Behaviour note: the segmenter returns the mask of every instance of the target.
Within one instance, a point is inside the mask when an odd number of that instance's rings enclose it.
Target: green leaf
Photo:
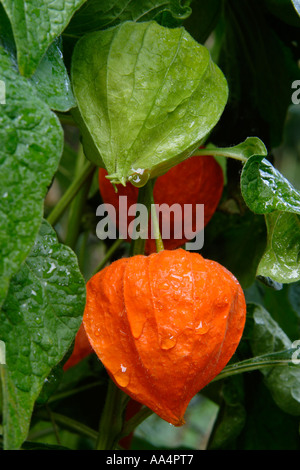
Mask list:
[[[64,62],[61,50],[61,41],[56,40],[51,45],[42,59],[33,76],[27,80],[33,84],[38,96],[52,109],[58,111],[65,112],[76,105],[75,99],[72,92],[70,81]],[[9,52],[12,60],[17,68],[16,49],[15,44],[9,20],[1,4],[0,5],[0,44],[2,43],[5,50]]]
[[[45,450],[51,450],[55,451],[62,450],[72,450],[69,448],[57,445],[43,443],[41,442],[33,442],[27,441],[22,444],[22,446],[21,450],[40,450],[38,451]],[[3,450],[3,446],[0,440],[0,449]]]
[[[39,96],[51,109],[62,112],[65,112],[76,106],[75,99],[72,92],[69,78],[63,59],[63,55],[57,42],[54,42],[47,51],[34,74],[29,80],[35,87]]]
[[[37,405],[41,405],[46,404],[49,399],[57,389],[59,386],[61,380],[62,380],[64,373],[63,367],[61,363],[59,363],[52,369],[50,373],[44,381],[44,383],[40,393],[37,399],[36,398],[36,403]]]
[[[247,320],[250,324],[246,327],[251,334],[248,333],[251,349],[255,356],[281,351],[291,347],[291,342],[287,336],[272,317],[270,315],[262,306],[254,303],[249,303],[247,306]]]
[[[272,316],[272,317],[291,340],[294,341],[300,338],[300,282],[291,283],[282,285],[282,289],[278,290],[267,287],[257,280],[252,286],[245,291],[246,301],[250,303],[257,303],[263,306]]]
[[[232,377],[225,380],[220,391],[223,402],[219,411],[210,439],[208,450],[222,449],[226,449],[239,435],[245,424],[246,416],[246,412],[244,404],[244,394],[242,377]]]
[[[295,313],[297,313],[299,320],[300,318],[300,283],[293,283],[289,288],[288,294],[289,302]]]
[[[93,139],[77,107],[71,110],[72,115],[80,130],[83,149],[86,157],[89,160],[96,163],[100,168],[105,168],[101,155],[98,148],[97,148]]]
[[[247,382],[245,397],[247,415],[245,425],[232,450],[300,450],[299,433],[299,419],[285,413],[277,407],[264,384],[259,377],[254,377]]]
[[[274,290],[277,291],[281,290],[283,288],[283,284],[275,281],[269,277],[261,276],[262,275],[257,275],[257,280],[259,281],[268,287],[269,287]]]
[[[230,91],[228,106],[230,113],[224,123],[223,130],[225,138],[233,132],[236,138],[241,131],[243,136],[246,129],[254,129],[255,135],[260,135],[268,147],[273,148],[281,144],[287,111],[291,103],[291,83],[300,78],[300,71],[297,65],[297,51],[294,58],[292,42],[297,40],[299,33],[288,28],[285,29],[281,22],[276,28],[276,20],[266,9],[263,0],[240,0],[223,3],[222,34],[220,48],[218,64],[226,76]]]
[[[0,45],[4,47],[6,50],[10,52],[12,56],[16,56],[16,50],[11,25],[7,15],[0,1]]]
[[[31,76],[34,72],[51,43],[61,34],[69,22],[74,13],[86,0],[72,0],[66,1],[54,0],[50,3],[39,0],[1,0],[11,23],[17,48],[17,54],[20,73],[27,77]]]
[[[300,1],[298,0],[292,0],[293,5],[295,9],[299,16],[300,16]]]
[[[205,243],[201,254],[206,258],[214,260],[220,263],[235,275],[244,289],[250,286],[254,282],[257,272],[257,268],[266,247],[266,230],[264,218],[263,216],[256,215],[249,211],[245,211],[244,215],[238,214],[230,214],[221,212],[217,212],[207,226],[205,230]]]
[[[280,212],[276,212],[271,214],[267,214],[265,218],[266,220],[268,235],[266,250],[259,264],[257,272],[259,275],[271,277],[274,281],[285,283],[295,282],[300,280],[300,220],[298,215],[289,213]]]
[[[72,63],[72,82],[80,113],[101,155],[112,182],[125,184],[128,180],[139,186],[143,186],[149,178],[158,176],[193,153],[205,139],[218,121],[227,101],[227,83],[221,71],[211,60],[208,50],[194,41],[192,37],[182,28],[169,29],[152,22],[138,23],[126,22],[117,27],[87,35],[78,42],[74,51]]]
[[[58,166],[63,146],[63,133],[58,119],[41,100],[37,97],[33,88],[13,67],[7,53],[0,46],[0,75],[6,86],[6,105],[0,105],[0,139],[1,143],[0,156],[0,185],[1,189],[0,220],[0,307],[6,295],[10,277],[17,272],[31,249],[39,229],[43,213],[43,202],[47,189]]]
[[[265,308],[270,312],[272,316],[292,341],[300,339],[300,282],[292,283],[284,285],[283,286],[282,290],[276,292],[266,288],[264,293],[263,300]]]
[[[300,365],[292,365],[283,367],[272,367],[261,370],[264,376],[264,382],[277,405],[286,413],[299,416],[300,414]],[[250,304],[247,311],[248,319],[251,319],[253,323],[251,328],[252,332],[250,340],[250,345],[254,356],[280,351],[291,348],[292,344],[290,340],[279,326],[266,310],[261,305]]]
[[[250,209],[257,214],[265,214],[265,218],[268,232],[267,241],[267,247],[258,267],[257,274],[262,276],[269,277],[273,280],[280,283],[288,283],[300,280],[300,224],[298,214],[300,214],[300,194],[280,172],[267,160],[261,156],[255,155],[248,160],[244,166],[241,177],[241,189],[244,200]]]
[[[22,446],[22,450],[27,450],[27,451],[31,450],[37,451],[50,450],[54,451],[65,450],[71,450],[70,448],[62,446],[50,444],[43,443],[37,442],[37,443],[26,441]]]
[[[221,0],[202,0],[200,1],[194,1],[191,6],[192,6],[192,15],[184,22],[184,26],[199,43],[204,44],[204,43],[215,28],[220,15],[222,10],[222,4]]]
[[[300,214],[300,194],[278,170],[266,159],[258,155],[254,155],[244,165],[241,177],[241,188],[243,197],[247,205],[254,213],[261,214],[267,214],[276,211],[280,211],[291,212]]]
[[[82,321],[82,316],[85,303],[85,283],[79,271],[76,257],[70,249],[58,243],[55,233],[49,224],[44,220],[33,248],[18,274],[12,279],[7,297],[0,315],[1,329],[0,336],[6,345],[6,365],[2,366],[3,407],[4,423],[4,443],[6,449],[18,449],[26,438],[34,404],[52,368],[56,366],[68,350]]]
[[[292,26],[300,26],[300,21],[296,14],[297,8],[298,3],[298,11],[300,11],[300,5],[299,0],[263,0],[269,10],[273,14],[282,21],[283,21]]]
[[[66,30],[66,35],[75,35],[79,36],[88,33],[111,27],[126,21],[134,21],[145,22],[154,19],[163,12],[169,12],[174,19],[185,20],[191,13],[191,9],[189,8],[190,0],[186,1],[174,0],[90,0],[82,6],[79,11],[75,14]]]

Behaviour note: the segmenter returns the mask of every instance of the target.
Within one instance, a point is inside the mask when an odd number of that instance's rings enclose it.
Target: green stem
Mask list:
[[[64,428],[77,432],[77,433],[96,440],[98,436],[98,433],[89,427],[81,423],[66,416],[62,415],[58,413],[52,412],[52,416],[56,423],[61,425]],[[34,415],[37,417],[44,420],[48,421],[49,419],[47,412],[40,410]]]
[[[153,234],[155,238],[157,252],[164,250],[164,248],[159,228],[159,224],[155,208],[155,204],[153,196],[153,188],[156,180],[149,180],[146,185],[140,188],[138,198],[138,204],[143,204],[147,208],[148,214],[150,210],[151,212],[153,230]],[[146,238],[139,237],[132,242],[131,251],[131,256],[139,254],[144,254],[145,250]],[[148,236],[148,225],[149,221],[147,219],[147,229],[146,236]]]
[[[106,263],[108,262],[115,252],[122,244],[125,241],[122,239],[117,239],[113,244],[107,251],[100,263],[94,271],[93,274],[94,275],[105,267]]]
[[[51,425],[51,427],[39,430],[34,432],[30,432],[27,437],[27,441],[33,442],[38,440],[39,439],[52,434],[54,433],[53,427]]]
[[[69,34],[63,33],[64,38],[65,37],[77,39],[80,39],[80,36],[73,34]]]
[[[60,445],[61,445],[59,434],[59,432],[57,428],[56,422],[53,416],[53,414],[51,410],[48,405],[47,403],[46,406],[46,410],[48,414],[50,421],[52,425],[53,431],[56,438],[57,444]]]
[[[150,179],[143,187],[139,188],[138,199],[137,203],[143,205],[149,210],[151,202],[150,203],[149,196],[149,186],[151,187],[152,184]],[[140,237],[135,240],[132,241],[130,255],[133,256],[140,254],[144,254],[145,250],[146,240],[147,239],[145,238]],[[148,232],[148,219],[147,221],[147,227],[142,227],[147,230],[146,231],[146,236],[147,238]]]
[[[223,157],[232,158],[243,162],[247,162],[248,158],[245,157],[241,155],[235,154],[237,153],[231,153],[229,150],[225,151],[221,149],[215,148],[217,149],[199,149],[195,151],[192,155],[193,156],[200,156],[204,155],[204,156],[208,155],[213,156],[219,156]]]
[[[69,214],[65,244],[74,250],[75,248],[79,233],[81,220],[83,211],[88,195],[92,181],[93,177],[93,173],[90,173],[87,178],[80,190],[79,190],[71,204]],[[86,159],[84,155],[82,146],[81,145],[78,155],[76,165],[75,174],[75,178],[80,177],[81,173],[85,167]]]
[[[292,361],[290,355],[295,350],[291,349],[292,350],[282,351],[275,353],[268,354],[245,360],[237,363],[229,364],[212,380],[214,381],[221,380],[230,376],[261,369],[280,366],[284,366],[291,365]]]
[[[73,182],[69,187],[57,204],[52,211],[48,217],[47,220],[51,225],[55,225],[64,212],[86,181],[94,171],[96,167],[94,164],[89,162],[85,167],[82,172]]]
[[[81,236],[80,245],[78,251],[78,259],[79,267],[82,273],[86,273],[85,272],[86,250],[89,236],[90,233],[89,230],[85,230],[82,234]]]
[[[119,436],[118,437],[118,441],[123,438],[127,436],[132,432],[146,419],[153,414],[153,411],[148,408],[145,405],[140,411],[124,424],[124,426]]]
[[[100,385],[103,385],[103,380],[99,380],[90,384],[84,385],[83,386],[72,389],[62,392],[58,393],[54,395],[49,398],[47,403],[49,404],[55,401],[62,400],[69,397],[82,392],[93,388]]]
[[[99,432],[96,446],[96,450],[114,450],[118,442],[118,437],[123,426],[123,418],[125,407],[128,401],[129,397],[122,392],[122,390],[117,387],[111,379],[109,379],[108,387],[107,391],[105,404],[102,413],[99,425]]]
[[[149,183],[151,183],[147,187],[148,193],[148,197],[150,201],[151,209],[151,217],[153,229],[153,234],[155,239],[156,247],[157,252],[163,251],[164,247],[159,227],[159,221],[157,215],[153,193],[154,183],[155,185],[155,179],[154,181],[150,180]]]

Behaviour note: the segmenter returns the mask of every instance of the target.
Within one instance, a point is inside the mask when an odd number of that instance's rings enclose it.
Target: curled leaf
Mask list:
[[[300,214],[300,194],[291,184],[264,156],[254,155],[245,164],[241,177],[241,188],[244,199],[249,208],[255,213],[260,214],[265,214],[277,211],[291,212]]]
[[[300,220],[297,214],[281,212],[275,212],[265,216],[268,234],[267,245],[266,250],[258,266],[258,274],[262,276],[269,277],[275,282],[284,283],[292,283],[300,280]]]

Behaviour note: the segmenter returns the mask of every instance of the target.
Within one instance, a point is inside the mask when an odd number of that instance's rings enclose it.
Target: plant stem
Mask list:
[[[66,416],[62,415],[58,413],[52,412],[52,416],[56,423],[69,430],[77,432],[77,433],[96,440],[99,434],[91,428],[81,423]],[[39,410],[36,414],[36,416],[47,421],[49,420],[48,413],[42,411],[44,410]]]
[[[52,434],[54,433],[53,426],[33,432],[30,432],[27,437],[27,441],[33,442],[38,440],[39,439]]]
[[[100,385],[103,385],[103,380],[99,380],[90,384],[84,385],[83,386],[72,389],[62,392],[58,393],[54,395],[49,398],[47,403],[49,404],[55,401],[62,400],[70,396],[72,396],[76,394],[93,388]]]
[[[105,403],[100,420],[98,437],[96,446],[96,450],[114,450],[118,442],[118,437],[123,426],[123,418],[125,407],[129,398],[117,387],[111,379],[109,379]]]
[[[75,248],[79,233],[82,214],[93,178],[93,173],[90,173],[87,178],[80,190],[79,190],[71,204],[69,214],[65,244],[74,250]],[[80,176],[83,169],[85,165],[86,159],[84,155],[82,146],[81,145],[78,153],[75,172],[75,179]]]
[[[291,349],[291,350],[282,351],[268,354],[245,360],[237,363],[229,364],[212,380],[217,381],[231,376],[243,373],[266,368],[291,365],[292,364],[291,353],[295,350]]]
[[[53,416],[53,414],[51,410],[48,405],[46,405],[46,409],[51,423],[52,425],[53,431],[55,435],[56,439],[58,445],[61,445],[59,434],[55,420]]]
[[[153,188],[156,180],[149,180],[146,185],[140,188],[138,198],[138,204],[143,204],[147,209],[148,215],[151,210],[151,217],[153,230],[152,231],[155,238],[157,252],[164,250],[164,248],[159,228],[159,224],[155,208],[155,204],[153,196]],[[139,237],[132,242],[131,255],[132,256],[139,254],[144,254],[145,250],[145,246],[149,231],[148,230],[149,219],[147,219],[147,226],[141,228],[145,231],[144,235],[146,238]]]
[[[89,235],[90,232],[87,230],[85,230],[81,236],[82,237],[79,249],[78,255],[78,259],[79,267],[82,273],[86,272],[85,271],[86,251]]]
[[[96,167],[94,164],[89,162],[85,167],[82,172],[73,182],[69,187],[47,218],[47,220],[51,225],[55,225],[64,212],[86,181],[93,173]]]
[[[144,254],[145,250],[146,238],[140,237],[132,241],[130,254],[132,256],[140,254]],[[150,183],[152,182],[148,181],[145,186],[139,188],[138,199],[137,203],[146,206],[147,210],[149,210],[150,205],[148,189]],[[142,231],[144,230],[146,232],[145,235],[147,238],[148,232],[148,219],[147,222],[147,226],[145,227],[141,227]]]
[[[136,429],[136,427],[140,425],[143,421],[153,414],[153,411],[148,408],[145,405],[140,411],[124,424],[124,426],[119,436],[118,437],[118,441],[123,438],[127,436]]]
[[[154,181],[150,180],[149,182],[149,186],[147,186],[148,193],[148,197],[150,201],[151,209],[151,217],[153,229],[153,234],[155,239],[156,247],[156,251],[159,252],[164,250],[164,247],[159,227],[159,221],[157,215],[153,193],[154,183],[155,185],[155,179]]]
[[[107,251],[105,255],[93,273],[93,275],[94,275],[105,267],[106,264],[110,259],[117,249],[121,246],[124,241],[124,240],[120,238],[121,239],[117,239],[113,244]]]

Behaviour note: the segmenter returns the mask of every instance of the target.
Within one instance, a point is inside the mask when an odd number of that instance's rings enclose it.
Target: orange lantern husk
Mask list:
[[[87,285],[87,300],[83,320],[84,326],[91,345],[102,362],[113,381],[132,398],[150,408],[163,419],[176,426],[184,425],[184,415],[191,398],[220,373],[235,352],[241,338],[245,323],[246,309],[244,294],[236,278],[226,269],[216,262],[204,259],[200,254],[178,249],[173,251],[166,250],[146,256],[140,255],[119,259],[91,278]]]

